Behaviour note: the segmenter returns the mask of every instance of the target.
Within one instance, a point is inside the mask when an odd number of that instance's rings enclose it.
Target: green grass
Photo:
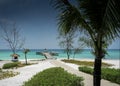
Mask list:
[[[29,80],[30,81],[25,82],[23,86],[83,86],[83,82],[82,84],[83,78],[79,77],[78,77],[75,75],[69,73],[62,68],[58,67],[54,67],[56,68],[50,68],[43,71],[37,74]]]
[[[22,67],[29,65],[35,64],[33,63],[29,63],[26,65],[25,63],[17,62],[10,62],[12,63],[8,63],[4,64],[2,68],[5,69],[15,68]]]
[[[116,69],[112,68],[113,69],[109,68],[102,68],[101,78],[108,80],[115,83],[120,84],[120,69]],[[92,74],[93,76],[93,69],[89,67],[79,67],[79,70],[89,74]]]
[[[82,66],[92,66],[93,67],[94,66],[94,62],[88,61],[84,61],[72,60],[61,60],[64,62],[76,64]],[[103,62],[102,65],[102,67],[108,67],[113,65],[109,64]]]
[[[6,71],[2,71],[2,69],[0,69],[0,80],[3,79],[15,76],[19,74],[18,72]]]

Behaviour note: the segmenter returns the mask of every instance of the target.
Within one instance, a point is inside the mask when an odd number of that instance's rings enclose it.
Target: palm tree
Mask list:
[[[31,51],[28,49],[24,49],[23,52],[25,54],[26,66],[27,64],[27,53]]]
[[[76,0],[77,2],[78,3],[74,3],[74,0],[71,4],[71,1],[67,0],[51,0],[52,4],[60,13],[58,17],[59,23],[58,21],[59,27],[59,31],[60,31],[66,34],[70,32],[69,31],[73,30],[77,31],[78,30],[81,32],[79,33],[84,33],[84,38],[91,38],[87,40],[90,40],[91,44],[89,42],[88,45],[92,47],[94,52],[95,57],[94,70],[94,86],[100,86],[101,74],[101,65],[102,59],[105,55],[104,47],[106,44],[109,45],[108,41],[110,40],[114,41],[116,39],[114,38],[120,37],[120,0]]]

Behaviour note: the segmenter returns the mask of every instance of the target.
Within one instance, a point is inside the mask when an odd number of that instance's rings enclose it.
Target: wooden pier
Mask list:
[[[36,52],[36,55],[41,55],[45,56],[46,59],[56,59],[56,58],[52,56],[58,56],[58,53],[53,53],[49,52],[51,53],[47,52]]]

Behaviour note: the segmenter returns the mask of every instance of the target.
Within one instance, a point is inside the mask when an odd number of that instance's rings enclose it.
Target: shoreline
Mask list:
[[[71,58],[70,59],[70,60],[74,60],[87,61],[94,61],[96,59],[86,58],[73,58],[75,59]],[[46,60],[46,58],[43,58],[39,59],[26,59],[29,61],[41,61]],[[105,62],[112,61],[120,61],[120,59],[102,59],[102,61],[107,61]],[[68,58],[57,58],[57,60],[61,60],[66,59]],[[7,60],[0,60],[0,62],[3,61],[13,61],[9,59]],[[25,59],[18,59],[18,61],[25,61]]]

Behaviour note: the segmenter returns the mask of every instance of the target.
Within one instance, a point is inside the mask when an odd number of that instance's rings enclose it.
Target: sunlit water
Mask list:
[[[91,54],[91,50],[86,49],[84,50],[80,53],[75,55],[75,58],[80,59],[94,59],[94,55]],[[36,52],[43,52],[46,50],[42,49],[32,49],[32,51],[31,49],[29,53],[28,51],[27,58],[30,59],[38,59],[36,60],[40,59],[44,59],[45,57],[41,55],[36,55]],[[106,50],[108,51],[108,55],[106,55],[105,59],[120,59],[120,50],[116,49],[108,49],[110,50]],[[0,52],[0,60],[11,60],[11,56],[10,55],[12,54],[11,50],[5,50],[1,49]],[[67,56],[64,50],[60,49],[49,49],[46,51],[50,52],[54,52],[59,54],[60,55],[54,57],[58,58],[67,58]],[[22,60],[24,60],[24,54],[22,50],[21,50],[16,53],[20,55],[19,59]],[[71,53],[70,58],[73,58],[73,54],[72,55]]]

